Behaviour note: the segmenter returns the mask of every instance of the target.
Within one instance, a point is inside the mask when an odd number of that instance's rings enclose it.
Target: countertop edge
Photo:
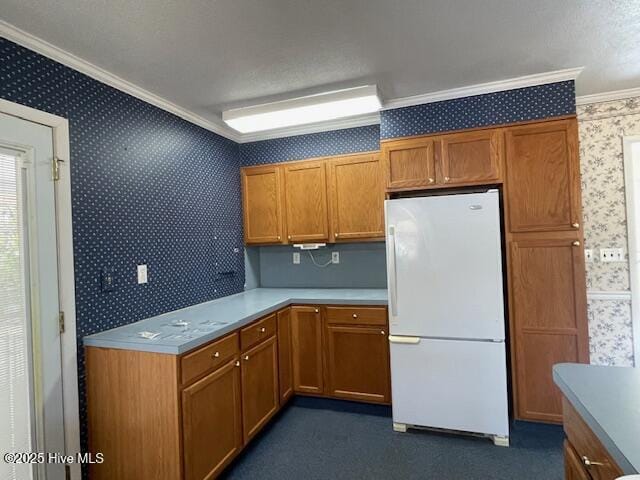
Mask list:
[[[633,474],[637,474],[638,472],[631,463],[621,451],[595,418],[591,414],[562,378],[562,374],[557,369],[564,364],[558,364],[553,366],[553,380],[560,389],[563,394],[580,415],[618,465],[626,475]]]
[[[135,342],[127,342],[120,340],[115,340],[92,338],[100,333],[83,337],[83,347],[105,348],[163,354],[181,355],[226,335],[245,326],[262,317],[292,305],[361,305],[384,306],[388,304],[387,300],[359,299],[323,299],[299,297],[291,297],[275,303],[251,314],[231,324],[225,326],[215,331],[175,347],[166,345],[146,344]],[[228,297],[242,295],[242,292]],[[172,312],[168,312],[159,316],[165,315]],[[183,310],[190,308],[186,306]]]

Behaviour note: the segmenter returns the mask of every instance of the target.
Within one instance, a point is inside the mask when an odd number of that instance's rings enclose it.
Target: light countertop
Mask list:
[[[292,304],[387,305],[387,289],[313,289],[291,288],[258,288],[153,317],[120,327],[84,337],[84,345],[89,346],[174,354],[181,354],[222,336],[263,316]],[[143,338],[143,334],[153,338]]]
[[[611,367],[577,364],[558,364],[553,367],[553,377],[556,384],[601,442],[625,474],[640,473],[640,368]]]

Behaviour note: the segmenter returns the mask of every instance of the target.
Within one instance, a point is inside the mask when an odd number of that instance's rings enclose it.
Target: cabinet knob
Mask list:
[[[291,235],[290,236],[289,234],[288,239],[291,240]]]
[[[434,183],[435,181],[436,180],[432,177],[428,177],[430,178],[428,180],[430,184]]]
[[[450,179],[450,177],[446,176],[444,178],[445,183],[446,181],[447,183]]]
[[[277,240],[281,240],[281,236],[279,234],[277,237]]]
[[[358,318],[358,316],[355,312],[352,316],[354,319]]]
[[[586,467],[595,466],[604,466],[608,464],[601,462],[591,461],[587,456],[583,456],[582,459],[583,463]]]
[[[315,311],[315,313],[319,313],[319,309],[316,308]]]
[[[577,223],[572,223],[572,227],[576,229],[578,229],[580,226],[580,224],[576,222]]]
[[[576,246],[576,247],[581,245],[580,241],[576,241],[578,240],[572,242],[573,247],[574,246]]]
[[[266,329],[267,328],[264,327],[260,328],[260,332],[263,333],[267,332],[266,331]]]
[[[244,360],[247,361],[249,360],[249,356],[247,355],[245,355]]]
[[[235,364],[236,367],[239,367],[240,366],[240,362],[238,361],[236,361]]]
[[[334,233],[334,237],[337,238],[339,237],[339,233]]]
[[[385,331],[383,330],[381,330],[381,334],[384,335],[385,335]]]
[[[219,358],[220,354],[217,350],[212,356],[214,358]]]

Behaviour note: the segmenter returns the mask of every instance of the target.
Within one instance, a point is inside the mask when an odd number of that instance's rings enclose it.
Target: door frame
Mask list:
[[[630,281],[631,299],[631,313],[634,355],[634,365],[640,368],[640,264],[640,238],[636,233],[636,229],[640,227],[640,220],[638,216],[640,212],[640,192],[635,188],[634,174],[640,175],[638,167],[633,165],[632,150],[632,145],[640,142],[640,135],[623,136],[623,152],[626,211]]]
[[[9,115],[52,128],[54,156],[59,159],[59,180],[54,185],[55,193],[58,260],[59,294],[60,307],[65,319],[65,331],[60,334],[62,367],[63,403],[65,438],[65,454],[70,455],[80,453],[80,435],[77,358],[75,290],[73,246],[70,165],[69,124],[68,119],[5,100],[0,99],[0,112]],[[70,465],[71,479],[81,479],[80,465],[75,463]]]

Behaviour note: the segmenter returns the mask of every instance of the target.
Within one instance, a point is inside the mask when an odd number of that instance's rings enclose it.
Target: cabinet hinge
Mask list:
[[[60,178],[60,164],[63,160],[58,158],[54,156],[52,159],[52,180],[57,182]]]
[[[64,333],[65,331],[65,319],[64,312],[60,311],[59,314],[58,320],[59,326],[59,331],[60,333]]]

